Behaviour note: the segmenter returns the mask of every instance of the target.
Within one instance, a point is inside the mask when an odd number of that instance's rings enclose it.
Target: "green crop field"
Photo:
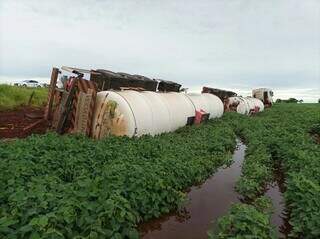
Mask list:
[[[236,190],[251,203],[247,204],[236,204],[231,208],[230,213],[219,220],[218,229],[210,234],[210,238],[250,238],[253,234],[260,238],[275,238],[274,229],[270,224],[271,207],[269,199],[262,196],[267,184],[272,180],[273,170],[276,165],[280,165],[285,177],[285,183],[286,191],[284,195],[286,207],[290,214],[289,224],[293,227],[288,237],[295,238],[319,238],[320,234],[320,147],[312,136],[313,132],[319,135],[320,117],[320,104],[277,104],[271,109],[267,110],[255,117],[249,118],[233,114],[225,115],[225,120],[229,121],[233,128],[235,133],[245,141],[248,147],[246,151],[245,161],[242,170],[242,175],[236,186]]]
[[[172,133],[163,134],[155,137],[145,136],[140,138],[110,137],[98,141],[75,135],[71,136],[59,136],[55,134],[37,135],[10,143],[0,143],[0,238],[138,238],[137,225],[142,222],[179,208],[185,203],[187,188],[204,180],[214,173],[220,166],[230,164],[231,156],[236,144],[236,137],[241,137],[247,146],[246,154],[241,176],[236,185],[236,190],[245,198],[247,203],[234,204],[226,215],[219,219],[216,230],[209,229],[211,238],[275,238],[275,231],[270,221],[270,214],[272,207],[270,200],[263,195],[266,186],[272,179],[274,165],[281,165],[286,181],[285,204],[290,213],[291,238],[320,238],[320,148],[311,134],[319,133],[320,115],[320,104],[277,104],[254,117],[249,117],[234,113],[227,113],[222,118],[197,126],[189,126]]]
[[[0,84],[0,111],[7,110],[13,110],[19,108],[19,107],[27,105],[31,95],[33,91],[35,93],[34,94],[30,103],[31,106],[43,106],[46,102],[48,93],[48,89],[46,88],[29,88],[23,87],[13,86],[2,84]]]

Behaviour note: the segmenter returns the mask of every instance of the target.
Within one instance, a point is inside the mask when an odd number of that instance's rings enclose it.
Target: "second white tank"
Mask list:
[[[187,95],[188,97],[192,102],[195,108],[195,110],[203,110],[208,113],[209,113],[209,119],[218,118],[216,117],[221,117],[223,114],[224,109],[222,101],[216,96],[212,94],[206,93],[199,94],[197,93],[188,93]]]
[[[250,97],[245,97],[238,96],[234,97],[229,97],[227,102],[226,109],[228,111],[235,111],[241,114],[250,115],[258,112],[262,112],[264,109],[264,105],[262,101],[258,99]]]

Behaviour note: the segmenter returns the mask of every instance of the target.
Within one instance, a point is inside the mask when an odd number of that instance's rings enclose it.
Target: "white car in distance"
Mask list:
[[[16,86],[31,87],[39,87],[39,88],[43,86],[37,81],[33,80],[24,80],[24,81],[17,83],[13,84]]]

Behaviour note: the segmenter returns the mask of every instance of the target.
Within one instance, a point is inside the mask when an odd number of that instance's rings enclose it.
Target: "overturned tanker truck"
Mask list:
[[[233,97],[229,97],[225,104],[225,111],[234,111],[241,114],[248,115],[257,114],[255,113],[262,112],[264,109],[264,105],[262,101],[258,99],[251,97],[246,97],[237,96]]]
[[[77,68],[65,67],[61,67],[61,69],[53,68],[51,79],[45,116],[52,129],[61,134],[66,133],[82,133],[97,139],[105,137],[109,135],[136,137],[148,134],[153,135],[173,131],[186,125],[197,124],[209,119],[220,117],[223,115],[224,110],[222,101],[216,96],[208,93],[196,94],[188,94],[180,91],[181,85],[174,82],[157,79],[152,79],[139,75],[132,75],[125,73],[117,73],[101,69],[95,70],[86,70]],[[58,76],[63,71],[70,75],[62,75],[60,78],[60,88],[57,87]]]
[[[223,102],[224,106],[224,111],[227,112],[235,112],[246,115],[252,115],[263,111],[265,107],[266,103],[259,98],[260,94],[256,93],[265,90],[265,88],[257,89],[258,90],[253,90],[253,97],[246,97],[238,96],[235,92],[219,89],[207,87],[203,87],[203,88],[202,92],[209,93],[215,95],[220,98]],[[271,102],[269,97],[267,102]]]
[[[101,138],[111,134],[120,136],[125,135],[130,137],[135,136],[139,136],[147,134],[154,135],[175,130],[188,124],[192,124],[196,119],[197,112],[201,113],[209,119],[221,117],[223,113],[223,105],[220,99],[210,94],[190,94],[174,92],[161,92],[141,91],[128,90],[124,91],[102,91],[97,94],[96,107],[93,119],[92,137],[97,138]]]

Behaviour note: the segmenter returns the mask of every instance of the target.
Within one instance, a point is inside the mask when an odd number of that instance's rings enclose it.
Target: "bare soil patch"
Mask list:
[[[0,111],[0,139],[13,138],[24,138],[32,134],[42,134],[46,132],[47,128],[47,123],[43,121],[32,128],[28,129],[27,127],[36,122],[40,120],[43,116],[44,112],[44,108],[25,107],[20,109],[11,111]]]

